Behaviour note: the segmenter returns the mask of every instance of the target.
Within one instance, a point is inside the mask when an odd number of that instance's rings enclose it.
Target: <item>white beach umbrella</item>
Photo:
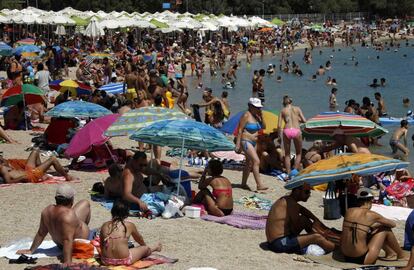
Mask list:
[[[204,30],[213,31],[217,31],[218,29],[218,27],[212,23],[208,21],[202,21],[201,23],[203,27],[201,28]]]
[[[133,26],[138,28],[145,29],[155,29],[156,27],[156,26],[145,20],[139,20],[135,19],[134,21],[134,25]]]
[[[104,35],[104,31],[98,22],[93,18],[88,25],[84,32],[84,35],[90,37],[94,38],[99,37]]]
[[[154,31],[160,32],[165,34],[167,33],[178,32],[182,32],[182,30],[178,28],[171,26],[167,28],[159,28]]]
[[[66,31],[64,26],[62,25],[58,25],[56,29],[55,34],[58,35],[62,36],[66,35]]]
[[[110,19],[106,19],[98,23],[102,29],[115,29],[120,27],[121,25],[119,21],[118,20]]]

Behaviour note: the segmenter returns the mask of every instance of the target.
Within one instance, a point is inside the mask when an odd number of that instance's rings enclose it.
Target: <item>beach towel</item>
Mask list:
[[[5,257],[9,259],[17,259],[20,255],[16,254],[17,251],[21,249],[29,249],[32,243],[32,239],[26,238],[14,242],[14,243],[6,247],[0,248],[0,257]],[[56,257],[62,255],[62,251],[56,245],[53,241],[49,240],[50,241],[43,241],[39,247],[34,254],[28,255],[28,256],[37,258]]]
[[[341,269],[364,269],[363,266],[357,264],[345,262],[343,254],[339,251],[335,251],[328,254],[322,256],[318,256],[306,255],[304,257],[316,263],[326,265],[334,268]],[[380,267],[401,267],[406,265],[408,261],[385,261],[378,259],[375,264],[375,268],[369,268],[367,265],[365,269],[388,269]],[[386,255],[380,252],[380,257]]]
[[[371,210],[376,212],[389,219],[396,220],[406,221],[413,209],[409,208],[394,206],[390,206],[375,204],[373,204]]]
[[[272,201],[270,200],[261,198],[255,195],[251,195],[253,196],[244,196],[235,202],[239,204],[242,204],[245,208],[252,209],[264,210],[269,211],[272,205]]]
[[[23,183],[5,184],[0,184],[0,189],[3,188],[7,188],[11,186],[19,185],[24,184],[24,185],[29,184],[59,184],[68,183],[64,177],[60,176],[54,176],[47,174],[43,176],[43,179],[38,182],[34,183]],[[69,183],[80,183],[80,180],[72,180],[74,181],[70,181]]]
[[[399,200],[403,199],[402,198],[412,194],[411,190],[414,188],[414,179],[410,179],[404,182],[395,181],[389,186],[385,189],[385,190],[389,196],[390,195],[398,199]]]
[[[246,160],[245,159],[245,155],[241,154],[238,154],[234,151],[217,151],[215,152],[211,152],[210,154],[212,158],[218,159],[225,160],[223,159],[238,161],[238,162]]]
[[[226,159],[210,158],[211,159],[204,158],[200,158],[196,157],[198,158],[187,158],[187,166],[192,167],[203,167],[207,166],[209,161],[212,160],[218,160],[222,163],[223,167],[223,169],[234,170],[243,170],[245,165],[244,161],[239,161]]]
[[[288,176],[289,175],[280,170],[274,169],[273,169],[265,172],[263,172],[263,174],[276,177],[277,179],[281,181],[285,181],[285,180]]]
[[[222,217],[218,217],[210,215],[201,216],[201,219],[218,223],[225,224],[232,226],[237,228],[246,229],[260,230],[265,228],[267,219],[267,215],[259,215],[249,212],[245,212],[233,211],[233,213],[227,216]]]
[[[81,270],[79,269],[86,270],[108,270],[106,269],[115,270],[134,270],[148,268],[155,265],[164,264],[173,264],[179,260],[171,258],[158,254],[153,254],[148,257],[138,261],[133,264],[129,266],[100,266],[99,259],[93,258],[77,263],[72,264],[74,265],[64,267],[60,264],[52,264],[41,266],[29,267],[25,269],[34,270]]]

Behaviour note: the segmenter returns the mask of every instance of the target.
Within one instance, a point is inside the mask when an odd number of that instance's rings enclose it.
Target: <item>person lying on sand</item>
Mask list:
[[[394,234],[391,229],[395,227],[396,223],[371,210],[372,202],[374,197],[369,188],[360,188],[357,192],[358,201],[360,205],[359,207],[349,208],[346,212],[343,223],[343,230],[341,236],[341,241],[340,248],[345,257],[345,261],[364,265],[376,264],[375,263],[382,248],[385,252],[385,259],[389,260],[394,259],[408,259],[401,248]]]
[[[143,258],[150,256],[153,251],[161,251],[162,247],[160,243],[153,247],[147,246],[142,236],[138,231],[135,224],[125,220],[128,219],[130,207],[128,202],[121,200],[116,200],[111,210],[112,219],[109,221],[103,224],[100,230],[100,238],[102,251],[101,256],[101,260],[103,264],[109,266],[126,265],[130,265]],[[128,244],[128,240],[131,236],[140,246],[129,249]]]
[[[233,210],[233,206],[232,189],[231,182],[225,177],[221,175],[223,172],[223,166],[221,162],[217,160],[211,160],[208,165],[205,169],[201,177],[198,187],[200,190],[197,194],[192,203],[199,203],[203,204],[206,208],[208,214],[221,217],[226,216],[231,214]],[[206,187],[210,186],[214,189],[212,192]],[[206,177],[208,173],[212,177]]]
[[[16,183],[21,183],[30,182],[35,183],[40,182],[48,169],[53,166],[56,171],[68,181],[76,179],[70,175],[66,171],[55,157],[51,157],[47,160],[41,163],[39,149],[34,149],[30,154],[27,160],[17,159],[7,159],[0,158],[0,176],[4,181],[5,184]]]
[[[312,244],[318,245],[328,253],[334,250],[335,244],[327,239],[321,233],[315,233],[317,227],[327,229],[316,216],[297,202],[301,201],[306,202],[309,198],[311,194],[311,188],[307,183],[299,187],[294,188],[290,194],[279,199],[274,203],[269,213],[266,225],[266,236],[269,248],[276,253],[290,253],[303,254],[307,247]],[[308,234],[300,234],[304,229]]]
[[[49,205],[42,211],[39,228],[35,236],[30,249],[24,250],[18,250],[16,254],[33,254],[41,244],[49,232],[52,239],[63,252],[63,263],[68,264],[72,262],[72,254],[74,239],[90,239],[92,234],[88,226],[91,216],[90,203],[86,200],[82,200],[74,205],[75,190],[70,186],[66,184],[62,184],[57,188],[55,197],[56,205]]]

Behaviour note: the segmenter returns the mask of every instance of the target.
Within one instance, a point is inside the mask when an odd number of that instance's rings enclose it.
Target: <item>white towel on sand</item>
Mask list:
[[[414,209],[401,207],[394,206],[390,206],[375,204],[373,204],[371,210],[376,212],[389,219],[396,220],[406,221],[408,217],[413,210]]]
[[[29,249],[32,243],[32,240],[26,238],[15,242],[7,247],[0,248],[0,257],[5,257],[9,259],[17,259],[20,255],[15,252],[21,249]],[[56,257],[62,254],[62,252],[56,245],[53,241],[44,241],[39,247],[34,254],[29,255],[27,256],[38,258],[52,257]]]

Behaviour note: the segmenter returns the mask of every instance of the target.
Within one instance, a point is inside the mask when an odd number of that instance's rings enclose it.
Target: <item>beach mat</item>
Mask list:
[[[38,184],[52,184],[75,183],[80,183],[80,180],[75,180],[68,182],[64,177],[60,176],[56,176],[48,175],[47,179],[37,183],[23,183],[5,184],[0,184],[0,189],[5,188],[6,188],[17,185]]]
[[[113,270],[132,270],[143,269],[148,268],[155,265],[164,264],[172,264],[178,261],[178,259],[174,259],[158,254],[154,254],[144,259],[140,260],[129,266],[103,266],[99,264],[99,259],[93,258],[84,261],[79,263],[74,263],[73,265],[64,267],[60,264],[52,264],[41,266],[29,267],[24,269],[31,270],[102,270],[106,269]]]
[[[334,268],[347,269],[363,269],[359,264],[345,262],[343,254],[338,250],[333,252],[322,256],[318,256],[304,255],[304,257],[316,263],[326,265]],[[387,269],[387,267],[401,267],[406,265],[408,261],[385,261],[378,259],[374,267],[370,266],[363,266],[367,269]],[[380,268],[384,266],[386,268]]]
[[[58,248],[54,242],[50,240],[46,241],[43,241],[39,247],[34,254],[27,255],[30,257],[41,258],[52,257],[56,257],[62,255],[62,250]],[[32,243],[32,239],[22,239],[6,247],[0,248],[0,257],[5,257],[9,259],[17,259],[20,255],[16,254],[17,251],[21,249],[29,249]]]
[[[222,217],[218,217],[210,215],[205,215],[201,216],[201,219],[222,224],[226,224],[237,228],[246,229],[260,230],[265,228],[267,219],[267,215],[259,215],[252,213],[248,212],[232,211],[234,212],[230,215]]]

